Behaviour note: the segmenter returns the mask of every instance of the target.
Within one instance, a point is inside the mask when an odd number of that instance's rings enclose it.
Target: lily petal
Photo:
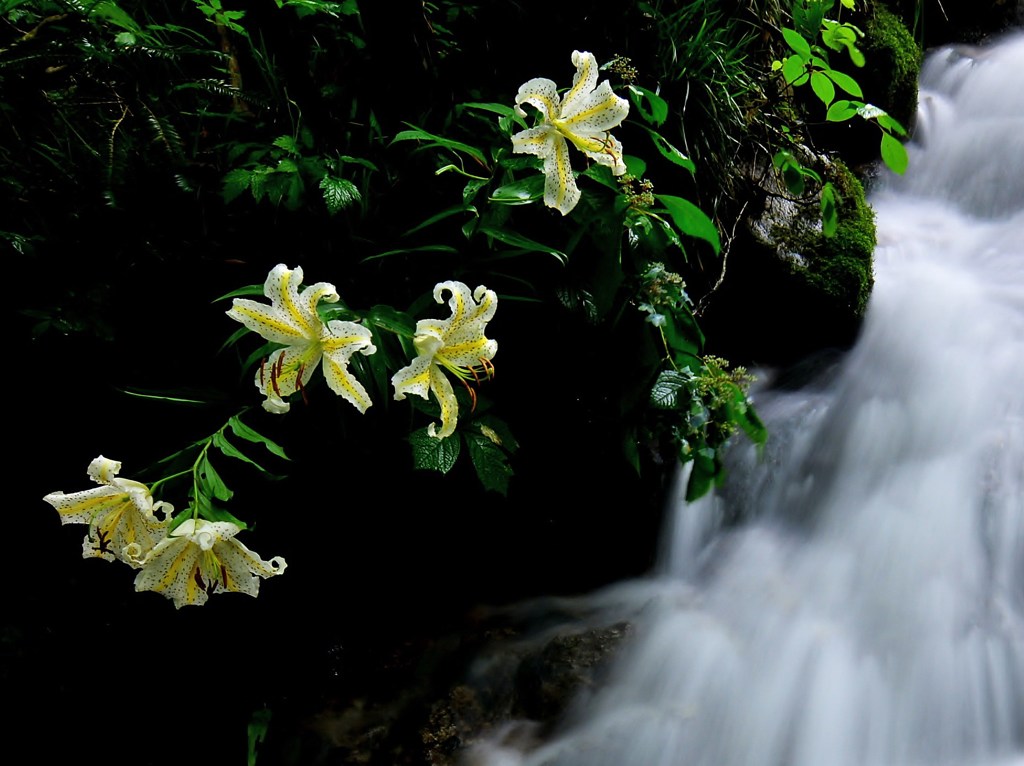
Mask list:
[[[394,400],[404,400],[407,394],[415,394],[427,400],[430,388],[430,370],[433,366],[433,355],[419,355],[411,363],[394,374],[391,381],[395,391]]]
[[[545,184],[544,189],[544,199],[545,205],[557,209],[563,216],[571,212],[578,202],[581,196],[573,175],[569,157],[567,143],[562,138],[553,142],[553,151],[544,161]]]
[[[427,431],[429,436],[440,439],[446,438],[454,433],[457,421],[458,403],[451,384],[448,379],[437,365],[430,365],[429,370],[430,388],[438,402],[440,407],[441,431],[436,431],[436,423],[429,424]]]
[[[545,123],[544,124],[518,132],[512,136],[513,153],[519,153],[530,154],[545,158],[549,157],[554,151],[555,143],[563,139],[552,125]]]
[[[594,136],[610,130],[619,125],[628,116],[629,102],[614,93],[607,79],[594,90],[582,96],[574,102],[572,110],[563,109],[560,119],[560,124],[570,131],[581,135]]]
[[[557,91],[557,85],[548,78],[534,78],[521,85],[517,93],[515,111],[521,116],[526,116],[526,112],[520,107],[524,103],[528,103],[536,107],[542,114],[545,120],[557,117],[560,113],[560,98]]]
[[[321,350],[319,346],[311,344],[303,346],[294,346],[274,351],[263,366],[255,372],[255,382],[260,392],[268,396],[273,395],[282,399],[294,393],[307,385],[321,360]],[[302,373],[300,382],[299,374],[300,369]]]
[[[275,308],[249,299],[235,298],[232,309],[226,311],[227,315],[240,322],[252,331],[273,342],[287,345],[308,342],[304,327],[294,322],[292,318]]]
[[[349,358],[357,351],[367,356],[375,352],[376,348],[372,343],[372,335],[367,328],[352,322],[333,320],[328,325],[329,334],[321,342],[324,360],[324,373],[329,387],[336,393],[348,401],[362,413],[372,405],[372,401],[364,387],[348,369]]]
[[[571,60],[577,70],[574,76],[572,88],[563,96],[559,117],[564,117],[573,113],[579,108],[578,103],[585,97],[593,91],[597,83],[599,68],[595,57],[591,52],[573,50]]]
[[[211,593],[239,592],[256,597],[259,589],[258,577],[267,577],[282,573],[287,567],[285,560],[278,556],[266,562],[234,538],[241,529],[234,523],[188,519],[175,530],[175,534],[162,540],[142,562],[142,569],[136,577],[135,586],[137,591],[149,590],[161,593],[174,601],[176,608],[186,605],[201,605],[207,601]]]
[[[136,576],[134,584],[136,591],[154,591],[172,599],[176,608],[186,605],[202,605],[209,599],[205,589],[201,587],[195,576],[198,567],[201,550],[192,540],[190,536],[165,537],[146,557],[140,571]]]

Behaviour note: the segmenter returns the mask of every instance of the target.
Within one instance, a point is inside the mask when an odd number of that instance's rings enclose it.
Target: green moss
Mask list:
[[[873,284],[873,254],[876,243],[875,214],[867,202],[862,184],[842,162],[836,161],[825,171],[826,178],[833,184],[841,199],[838,210],[839,222],[834,236],[826,237],[819,232],[796,235],[777,232],[778,239],[786,248],[800,256],[801,261],[792,265],[792,276],[803,279],[806,287],[825,317],[844,326],[858,322],[863,315]]]
[[[917,108],[918,81],[922,59],[922,52],[911,33],[900,19],[882,4],[876,3],[872,7],[866,30],[866,36],[862,47],[870,70],[862,83],[865,87],[865,95],[904,125],[909,126]]]
[[[874,212],[867,202],[862,184],[844,164],[837,162],[833,167],[831,180],[842,200],[839,210],[839,222],[835,235],[830,238],[822,237],[815,256],[809,262],[808,279],[823,292],[836,299],[838,306],[851,312],[856,318],[862,316],[873,285],[872,259],[876,243],[876,232]]]

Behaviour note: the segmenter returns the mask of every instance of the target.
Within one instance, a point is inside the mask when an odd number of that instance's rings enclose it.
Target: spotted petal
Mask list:
[[[271,306],[248,299],[236,298],[227,314],[268,340],[286,345],[302,345],[316,340],[320,336],[323,326],[315,308],[321,301],[334,302],[340,299],[334,286],[330,283],[320,282],[299,290],[303,274],[301,267],[289,269],[283,264],[278,264],[269,273],[264,285],[264,293],[271,301]]]
[[[425,399],[429,397],[430,383],[430,369],[433,365],[434,350],[441,345],[441,337],[433,336],[433,348],[427,352],[422,351],[411,363],[397,372],[393,376],[391,381],[395,391],[394,400],[404,400],[407,394],[417,395]],[[419,339],[428,336],[418,336]]]
[[[282,573],[288,567],[283,558],[277,557],[265,562],[241,543],[234,539],[240,530],[238,526],[229,522],[213,522],[189,519],[180,525],[172,536],[167,537],[156,546],[145,559],[135,581],[135,590],[159,592],[173,600],[177,608],[186,605],[201,605],[207,601],[210,594],[231,591],[256,596],[259,589],[258,577],[267,577]]]
[[[605,80],[593,91],[575,101],[571,110],[564,108],[559,121],[568,131],[585,136],[597,136],[618,126],[628,116],[629,102],[614,93],[609,82]]]
[[[565,140],[559,138],[553,145],[553,151],[545,158],[544,165],[545,180],[544,191],[544,199],[545,205],[556,209],[564,216],[573,210],[580,198],[581,194],[576,184],[569,159],[568,146]]]
[[[458,403],[451,384],[438,365],[430,365],[429,370],[430,391],[434,394],[440,407],[441,430],[437,432],[435,423],[428,424],[428,436],[440,439],[449,437],[455,432],[458,416]]]
[[[575,112],[579,107],[579,103],[593,91],[597,83],[599,69],[595,56],[590,52],[573,51],[571,59],[577,70],[574,76],[573,85],[563,98],[559,117],[563,118]]]
[[[90,463],[88,476],[104,486],[69,494],[54,492],[42,498],[57,510],[62,524],[77,523],[90,525],[83,543],[83,556],[87,558],[98,557],[111,561],[120,560],[135,566],[132,558],[125,553],[127,547],[147,552],[162,538],[172,507],[164,502],[153,503],[148,487],[142,483],[116,477],[122,463],[105,458],[101,455]],[[158,519],[153,511],[162,511],[164,518]]]
[[[372,336],[369,329],[352,322],[333,320],[327,326],[328,332],[321,342],[324,360],[324,373],[329,387],[336,393],[351,403],[362,413],[372,405],[372,401],[363,386],[353,374],[348,371],[348,364],[352,355],[357,351],[365,355],[373,354],[377,349],[372,343]]]
[[[440,290],[452,290],[452,296],[449,302],[453,309],[453,316],[450,321],[443,349],[440,353],[447,363],[459,367],[470,368],[478,366],[482,359],[491,360],[497,351],[497,342],[485,337],[486,324],[493,318],[497,307],[497,295],[492,291],[480,285],[472,296],[467,286],[458,282],[447,282],[438,285],[435,291],[435,298],[440,298]]]
[[[520,107],[524,103],[528,103],[539,109],[546,121],[559,116],[560,112],[560,98],[557,92],[557,85],[548,78],[534,78],[521,85],[517,93],[515,110],[521,116],[525,116],[525,111]]]
[[[260,392],[268,397],[274,397],[282,400],[308,384],[321,359],[321,349],[319,344],[306,344],[276,350],[256,372],[255,383]]]

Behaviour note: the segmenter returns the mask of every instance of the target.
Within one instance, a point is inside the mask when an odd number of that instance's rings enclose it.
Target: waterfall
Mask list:
[[[980,766],[1024,764],[1024,86],[1024,34],[1015,34],[983,48],[950,47],[930,54],[922,74],[919,117],[907,176],[884,178],[870,193],[877,217],[876,285],[858,344],[815,382],[795,392],[766,384],[752,394],[772,436],[764,455],[739,445],[725,490],[695,504],[676,503],[660,572],[643,594],[633,638],[617,660],[612,676],[546,743],[524,752],[495,744],[476,753],[476,760],[495,766]]]

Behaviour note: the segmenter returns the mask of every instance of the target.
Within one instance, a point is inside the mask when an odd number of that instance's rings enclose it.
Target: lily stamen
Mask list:
[[[278,383],[279,370],[278,369],[278,365],[276,362],[271,367],[271,373],[270,378],[272,387],[274,391],[279,398],[281,397],[281,392]]]
[[[495,376],[495,367],[492,361],[484,357],[480,357],[479,360],[488,380],[493,380]]]
[[[296,381],[296,386],[301,393],[304,404],[308,405],[309,403],[305,387],[303,383],[303,378],[305,370],[305,364],[301,363],[299,367],[298,373]]]
[[[477,404],[477,395],[475,389],[470,385],[468,381],[462,378],[459,378],[468,392],[471,399],[471,412],[474,412]]]

